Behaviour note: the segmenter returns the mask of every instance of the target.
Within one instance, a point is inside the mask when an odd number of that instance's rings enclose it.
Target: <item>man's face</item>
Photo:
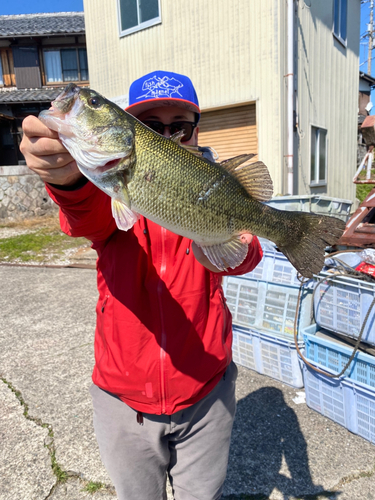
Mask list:
[[[168,125],[174,122],[195,122],[195,113],[177,106],[162,106],[164,107],[153,108],[145,111],[136,117],[142,122],[149,121],[156,121]],[[182,144],[197,146],[198,144],[198,127],[196,127],[190,139]],[[165,127],[163,135],[168,138],[172,135],[168,127]]]

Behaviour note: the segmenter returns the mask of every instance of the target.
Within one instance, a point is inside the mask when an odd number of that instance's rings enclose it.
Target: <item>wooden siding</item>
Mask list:
[[[201,119],[199,125],[199,144],[202,146],[212,146],[219,155],[219,162],[240,154],[249,153],[258,154],[256,119],[256,108],[254,103],[250,105],[202,113]],[[257,160],[257,156],[253,159]]]

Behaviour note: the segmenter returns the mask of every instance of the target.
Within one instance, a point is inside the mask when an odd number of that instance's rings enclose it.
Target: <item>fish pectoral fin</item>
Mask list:
[[[129,230],[135,223],[139,219],[139,215],[135,212],[130,209],[124,202],[112,198],[111,203],[112,210],[112,214],[116,222],[118,228],[125,231]]]
[[[235,236],[226,242],[209,246],[203,245],[195,242],[202,250],[211,263],[221,271],[225,271],[229,268],[235,269],[237,267],[243,262],[247,255],[248,249],[248,244],[242,242],[239,236]]]
[[[250,159],[255,155],[248,155],[244,154],[225,161],[221,162],[221,166],[225,168],[244,188],[250,196],[259,201],[267,201],[272,197],[273,191],[273,184],[267,167],[263,162],[259,161],[245,165],[241,165]]]

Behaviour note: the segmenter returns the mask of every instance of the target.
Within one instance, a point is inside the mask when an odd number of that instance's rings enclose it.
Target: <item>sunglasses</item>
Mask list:
[[[198,123],[186,121],[177,121],[170,124],[165,124],[159,121],[150,120],[146,120],[142,122],[156,132],[163,135],[166,127],[168,127],[171,135],[173,135],[178,132],[184,131],[184,135],[181,140],[181,142],[186,142],[190,140],[193,134],[194,130]]]

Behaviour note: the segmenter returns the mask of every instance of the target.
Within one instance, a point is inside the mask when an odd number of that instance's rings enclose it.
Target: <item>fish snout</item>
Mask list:
[[[68,113],[71,109],[76,98],[80,90],[80,87],[73,83],[70,83],[56,99],[52,102],[53,107],[62,113]]]

